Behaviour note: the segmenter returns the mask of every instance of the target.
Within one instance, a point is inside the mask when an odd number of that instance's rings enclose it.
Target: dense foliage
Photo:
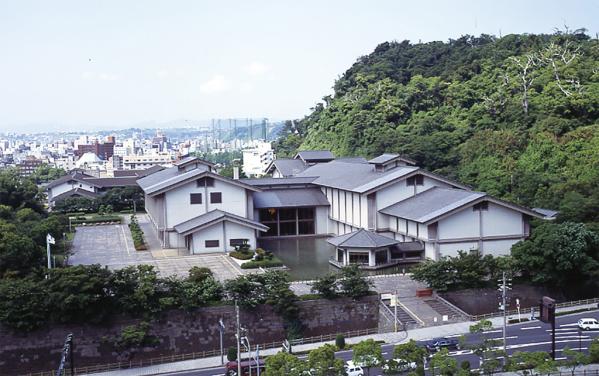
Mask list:
[[[599,222],[599,125],[599,40],[588,37],[583,30],[567,31],[550,35],[510,35],[499,38],[487,35],[462,37],[456,40],[413,44],[407,41],[381,43],[370,55],[362,57],[336,81],[334,95],[325,97],[302,121],[286,122],[283,132],[286,136],[275,144],[278,154],[290,156],[297,149],[329,149],[339,156],[359,155],[369,157],[385,152],[398,152],[413,158],[422,167],[445,175],[501,198],[533,207],[547,207],[560,210],[565,221]]]

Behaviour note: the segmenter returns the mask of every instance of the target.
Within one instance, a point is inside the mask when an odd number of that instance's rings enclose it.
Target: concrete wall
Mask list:
[[[25,334],[15,333],[8,329],[0,327],[0,374],[5,375],[23,374],[33,372],[55,370],[59,359],[66,335],[72,332],[74,336],[76,365],[80,367],[124,361],[154,358],[159,356],[215,350],[219,348],[218,320],[222,318],[225,324],[224,343],[225,349],[235,344],[234,306],[220,306],[203,308],[189,313],[177,311],[166,312],[160,319],[151,323],[150,333],[160,341],[156,347],[139,349],[134,355],[128,352],[118,352],[115,348],[114,343],[124,327],[138,323],[139,320],[119,319],[101,326],[85,325],[59,325]],[[378,324],[379,309],[378,296],[369,296],[357,301],[347,299],[303,301],[298,302],[305,337],[363,329],[376,328]],[[269,306],[259,306],[254,309],[241,311],[241,323],[250,330],[248,335],[253,344],[262,344],[285,340],[285,333],[282,320]]]
[[[255,230],[239,224],[227,221],[224,221],[197,232],[192,235],[192,253],[197,254],[204,253],[233,251],[235,246],[230,246],[230,239],[249,239],[249,244],[252,249],[256,249],[256,241]],[[206,240],[219,240],[219,246],[206,248],[205,243]]]
[[[217,209],[244,217],[246,217],[247,204],[246,189],[215,179],[214,187],[198,187],[195,180],[165,193],[166,197],[167,215],[167,227],[171,228],[178,224],[215,209]],[[210,203],[210,192],[222,192],[222,203],[218,204],[214,204]],[[190,193],[202,193],[202,204],[190,204]]]

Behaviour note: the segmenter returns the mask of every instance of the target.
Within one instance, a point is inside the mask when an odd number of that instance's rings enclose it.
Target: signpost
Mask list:
[[[71,375],[73,376],[75,375],[74,368],[73,353],[74,349],[73,338],[73,333],[67,335],[63,349],[61,354],[61,358],[58,369],[55,376],[63,376],[68,358],[68,362],[70,363],[70,367]]]
[[[51,243],[53,246],[55,243],[55,239],[49,234],[48,233],[46,238],[47,248],[47,268],[50,269],[52,268],[51,257],[50,247]]]
[[[555,352],[555,300],[549,297],[544,296],[540,302],[540,315],[539,317],[540,321],[551,324],[552,328],[552,346],[551,355],[553,360],[555,360],[556,353]]]

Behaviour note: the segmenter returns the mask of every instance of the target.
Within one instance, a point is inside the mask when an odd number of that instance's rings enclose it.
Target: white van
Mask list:
[[[364,376],[364,372],[361,366],[354,364],[353,361],[348,361],[346,365],[345,366],[345,371],[347,375],[348,376]]]

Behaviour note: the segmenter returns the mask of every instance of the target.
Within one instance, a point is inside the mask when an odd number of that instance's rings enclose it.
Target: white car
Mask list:
[[[355,364],[351,361],[350,362],[349,360],[345,366],[345,371],[347,375],[348,376],[364,376],[364,372],[361,366]]]
[[[591,318],[583,318],[578,321],[578,327],[583,330],[599,330],[599,322],[597,319]]]

